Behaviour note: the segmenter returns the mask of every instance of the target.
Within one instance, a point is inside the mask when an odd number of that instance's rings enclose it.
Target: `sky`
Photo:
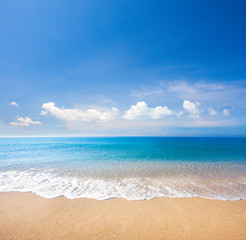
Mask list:
[[[22,0],[0,1],[0,136],[175,136],[246,136],[246,2],[242,0],[229,1],[225,0],[202,1],[180,0],[167,1],[109,0],[56,0],[50,1]]]

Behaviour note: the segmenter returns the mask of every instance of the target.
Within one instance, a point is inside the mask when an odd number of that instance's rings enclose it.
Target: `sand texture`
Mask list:
[[[191,239],[242,240],[246,239],[246,200],[234,201],[224,201],[195,198],[157,198],[152,200],[138,201],[128,201],[124,199],[113,199],[102,201],[90,199],[82,199],[70,200],[63,197],[48,199],[43,198],[31,193],[0,193],[0,240],[20,240],[29,239],[36,240],[40,239],[45,240],[60,240],[64,239],[69,240],[118,239],[134,239],[138,240],[143,239],[153,240],[162,239],[175,239],[179,240],[186,239]]]

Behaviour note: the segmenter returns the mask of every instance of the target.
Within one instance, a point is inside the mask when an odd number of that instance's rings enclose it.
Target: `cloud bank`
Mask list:
[[[118,108],[114,107],[102,111],[103,108],[92,108],[84,109],[59,107],[53,102],[47,102],[41,105],[42,110],[40,114],[44,116],[48,114],[56,118],[64,121],[65,125],[62,125],[68,129],[90,135],[98,133],[115,135],[141,135],[141,131],[145,134],[151,135],[153,131],[161,135],[166,134],[168,128],[178,127],[193,128],[208,127],[231,126],[237,126],[241,123],[232,118],[226,118],[231,115],[229,109],[223,108],[217,112],[212,108],[205,106],[205,108],[198,102],[188,100],[184,100],[180,107],[180,103],[172,110],[166,106],[162,105],[151,107],[144,101],[140,101],[124,111],[120,111]],[[9,125],[16,126],[22,126],[27,127],[31,125],[37,125],[42,123],[39,121],[34,121],[28,117],[19,117]],[[213,121],[211,118],[213,115]]]
[[[171,119],[166,117],[172,115],[172,123],[175,119],[180,121],[182,116],[182,121],[190,119],[194,119],[195,120],[200,119],[205,120],[209,115],[214,117],[218,113],[212,108],[204,109],[200,109],[200,103],[187,100],[184,100],[182,105],[183,109],[182,112],[179,108],[177,112],[170,110],[167,106],[163,106],[149,107],[145,101],[141,101],[136,103],[136,105],[133,105],[127,110],[122,113],[116,107],[112,107],[110,110],[104,111],[100,111],[93,108],[85,110],[78,109],[74,108],[60,108],[56,106],[53,102],[44,103],[42,106],[42,110],[41,115],[45,115],[50,114],[58,119],[64,120],[67,122],[71,121],[86,122],[108,122],[117,120],[118,121],[139,121],[137,120],[146,121],[156,121],[158,120],[167,123]],[[224,109],[222,112],[225,117],[231,116],[229,109]],[[205,109],[208,112],[201,117],[201,113],[205,113]],[[188,117],[188,119],[185,116],[185,112]]]

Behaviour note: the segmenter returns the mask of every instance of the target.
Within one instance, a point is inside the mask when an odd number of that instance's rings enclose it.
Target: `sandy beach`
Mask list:
[[[41,197],[31,193],[20,193],[13,192],[9,193],[0,193],[0,239],[5,240],[44,239],[42,240],[59,239],[126,239],[214,239],[242,240],[246,239],[246,200],[234,201],[228,201],[212,200],[197,198],[158,198],[150,200],[136,201],[128,201],[124,199],[113,199],[101,201],[90,199],[80,199],[70,200],[63,197],[48,199]]]

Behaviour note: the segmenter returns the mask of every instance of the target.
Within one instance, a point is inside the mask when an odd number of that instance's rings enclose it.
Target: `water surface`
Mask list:
[[[246,138],[177,138],[155,137],[110,137],[105,138],[0,138],[0,191],[20,191],[25,192],[30,191],[49,198],[60,196],[65,196],[69,198],[85,198],[106,199],[116,197],[125,198],[130,200],[149,199],[160,196],[175,197],[201,197],[217,199],[228,199],[233,200],[246,199]]]

